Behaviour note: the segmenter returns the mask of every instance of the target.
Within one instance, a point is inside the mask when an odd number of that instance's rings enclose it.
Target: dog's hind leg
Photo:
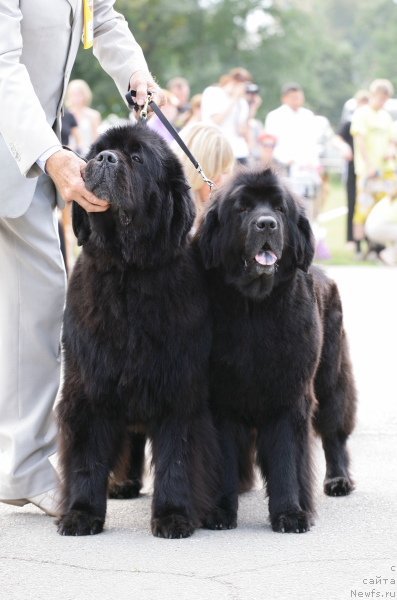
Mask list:
[[[146,434],[132,431],[127,433],[124,450],[121,457],[116,467],[109,480],[109,498],[118,499],[129,499],[138,497],[141,489],[145,463],[145,456]]]
[[[239,493],[243,493],[251,490],[254,484],[255,476],[255,453],[256,431],[244,425],[240,424],[237,429],[236,436],[238,451],[239,490]]]
[[[342,434],[338,434],[330,437],[323,437],[322,442],[326,460],[326,473],[324,481],[324,492],[330,496],[341,496],[348,495],[354,488],[354,484],[349,472],[349,457],[346,443],[347,437]]]
[[[106,414],[101,414],[101,409],[91,412],[85,407],[84,411],[77,410],[72,413],[66,409],[64,417],[62,411],[66,403],[61,401],[60,407],[61,463],[63,475],[63,499],[60,517],[57,522],[58,526],[58,532],[62,535],[70,535],[74,536],[96,534],[102,531],[105,519],[108,481],[109,473],[115,462],[120,449],[120,442],[123,438],[123,432],[121,423],[115,422]]]
[[[327,495],[334,496],[348,495],[355,487],[349,471],[349,456],[347,448],[347,440],[354,427],[356,410],[356,392],[350,359],[342,319],[342,308],[337,288],[333,285],[324,316],[324,340],[320,362],[315,379],[315,392],[318,403],[313,422],[315,430],[321,435],[326,462],[326,473],[324,483],[324,490]]]

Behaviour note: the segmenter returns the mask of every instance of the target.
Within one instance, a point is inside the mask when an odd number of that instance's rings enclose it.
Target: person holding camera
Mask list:
[[[56,211],[56,204],[74,200],[89,212],[103,212],[109,207],[107,200],[99,198],[85,188],[83,175],[85,162],[72,152],[61,148],[60,135],[65,93],[82,36],[85,48],[91,47],[105,71],[113,78],[122,96],[131,88],[137,90],[137,104],[143,105],[149,91],[155,93],[157,102],[161,93],[151,76],[141,49],[130,31],[124,18],[113,9],[114,0],[28,0],[0,0],[0,283],[0,501],[17,506],[32,503],[49,515],[56,514],[58,477],[48,458],[56,451],[56,426],[52,411],[60,381],[60,333],[65,297],[65,269],[60,249]]]
[[[252,76],[245,68],[235,68],[220,78],[218,85],[209,86],[204,91],[202,95],[201,108],[202,120],[217,125],[231,144],[235,158],[240,164],[247,164],[249,156],[249,133],[248,122],[250,115],[249,105],[246,97],[247,91],[247,87],[252,81]]]

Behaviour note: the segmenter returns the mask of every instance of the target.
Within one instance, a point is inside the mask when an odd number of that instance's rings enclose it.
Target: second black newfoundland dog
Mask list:
[[[136,464],[131,466],[130,475],[139,490],[145,435],[151,439],[155,474],[151,525],[153,535],[170,538],[188,537],[202,523],[212,506],[217,482],[217,445],[208,405],[208,361],[210,349],[210,328],[204,282],[187,246],[187,235],[194,220],[194,208],[181,165],[163,140],[143,124],[108,130],[91,148],[85,173],[86,186],[98,196],[110,200],[110,209],[104,213],[87,213],[75,203],[73,207],[73,226],[82,250],[70,279],[63,329],[63,343],[65,366],[63,391],[58,410],[61,439],[61,463],[63,474],[63,504],[57,530],[63,535],[83,535],[100,533],[104,525],[109,473],[115,471],[128,443],[135,448]],[[131,496],[137,493],[137,488],[129,490]]]
[[[336,285],[317,268],[309,268],[314,254],[314,243],[310,226],[302,207],[271,170],[259,172],[241,172],[218,194],[196,238],[208,276],[213,319],[214,336],[210,367],[211,403],[220,437],[224,461],[222,495],[217,508],[207,520],[208,528],[229,528],[236,527],[239,485],[249,486],[251,463],[251,439],[255,440],[257,461],[267,485],[272,530],[283,532],[304,532],[309,529],[313,514],[311,447],[311,423],[321,436],[326,458],[325,492],[330,495],[346,495],[353,487],[349,471],[346,441],[354,425],[356,394],[342,320],[342,308]]]

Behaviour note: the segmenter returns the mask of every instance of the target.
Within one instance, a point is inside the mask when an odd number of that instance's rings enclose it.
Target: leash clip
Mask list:
[[[148,108],[152,100],[152,93],[150,92],[148,92],[147,97],[143,106],[140,113],[140,118],[144,121],[146,121],[147,120]]]
[[[209,186],[210,190],[211,194],[215,185],[214,182],[207,177],[204,172],[203,169],[199,163],[197,163],[196,171],[197,169],[197,171],[201,176],[204,182]]]
[[[144,105],[141,107],[137,104],[135,100],[136,94],[136,90],[130,90],[125,97],[130,108],[134,109],[136,112],[140,111],[140,117],[143,121],[147,121],[148,109],[149,106],[152,101],[152,93],[148,92]]]

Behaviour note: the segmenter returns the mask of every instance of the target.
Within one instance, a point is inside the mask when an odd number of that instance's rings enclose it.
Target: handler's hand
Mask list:
[[[97,198],[94,194],[87,190],[82,176],[86,163],[72,152],[65,150],[59,150],[48,158],[46,162],[46,171],[53,181],[62,197],[67,202],[74,200],[79,204],[88,212],[103,212],[108,209],[109,203],[105,200]]]
[[[160,105],[164,104],[165,99],[162,90],[155,82],[150,73],[138,69],[131,77],[130,82],[130,89],[136,91],[136,103],[140,106],[144,106],[148,92],[152,92],[152,97],[156,104]]]

